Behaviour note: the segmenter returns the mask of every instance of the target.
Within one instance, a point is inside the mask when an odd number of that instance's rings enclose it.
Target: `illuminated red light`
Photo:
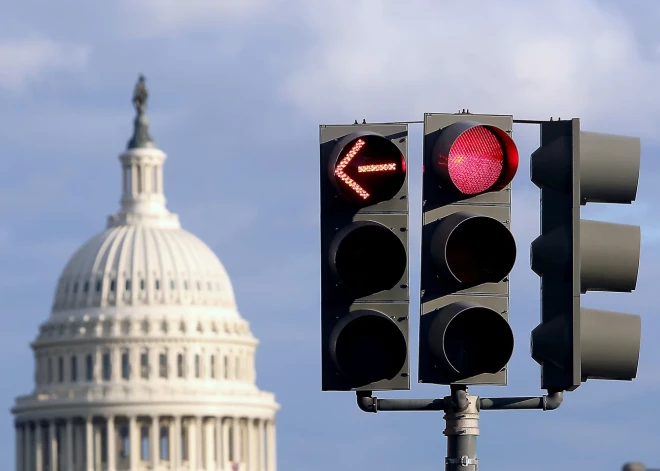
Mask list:
[[[396,166],[395,162],[390,164],[371,165],[359,166],[358,169],[358,173],[375,172],[392,171],[396,171]]]
[[[352,204],[360,207],[364,207],[388,200],[396,196],[405,182],[406,174],[406,164],[404,156],[399,148],[390,138],[374,133],[357,133],[346,136],[336,144],[329,162],[330,175],[333,183],[342,196]]]
[[[503,172],[506,158],[503,147],[496,135],[483,126],[477,126],[469,129],[460,135],[452,145],[447,160],[447,169],[450,177],[457,189],[464,194],[477,194],[487,191],[496,184]]]
[[[335,175],[357,193],[362,199],[367,199],[370,195],[356,182],[343,171],[351,161],[365,144],[364,140],[360,139],[355,142],[354,145],[344,158],[340,161],[335,170]]]

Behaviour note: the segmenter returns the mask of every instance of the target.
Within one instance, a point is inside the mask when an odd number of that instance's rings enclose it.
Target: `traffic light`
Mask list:
[[[510,231],[511,198],[510,183],[518,168],[518,152],[511,136],[513,116],[458,114],[426,114],[424,120],[424,145],[422,254],[421,265],[421,308],[419,354],[419,382],[439,384],[475,384],[506,385],[506,366],[513,352],[513,334],[508,322],[508,276],[516,259],[516,243]]]
[[[409,390],[408,328],[409,324],[408,237],[407,125],[341,125],[320,127],[321,267],[322,391],[394,390]]]
[[[580,131],[579,119],[545,122],[541,126],[541,146],[531,156],[531,179],[541,190],[541,235],[531,244],[531,267],[541,278],[541,324],[534,329],[531,336],[531,355],[541,366],[541,388],[555,391],[573,390],[588,379],[632,380],[636,375],[640,350],[641,320],[637,315],[581,308],[580,294],[589,291],[632,292],[636,286],[640,254],[641,232],[638,226],[616,224],[580,219],[580,206],[590,202],[603,203],[631,203],[636,198],[640,161],[640,138]]]

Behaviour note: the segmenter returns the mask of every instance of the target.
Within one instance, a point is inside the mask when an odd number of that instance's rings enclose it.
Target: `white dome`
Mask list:
[[[167,211],[163,185],[163,165],[167,155],[157,149],[150,136],[144,106],[147,94],[141,77],[133,99],[138,112],[128,149],[120,155],[123,184],[120,210],[108,218],[106,230],[91,238],[70,258],[59,279],[50,316],[41,325],[32,346],[35,363],[34,387],[30,393],[17,398],[13,412],[15,416],[17,469],[69,470],[104,469],[108,471],[191,470],[276,471],[275,416],[279,408],[272,393],[260,390],[256,384],[255,356],[258,342],[237,310],[231,282],[220,260],[205,243],[180,227],[178,216]]]
[[[194,235],[182,229],[138,224],[112,227],[90,239],[72,257],[61,274],[57,287],[53,307],[54,315],[68,310],[99,307],[165,305],[192,305],[223,308],[229,310],[237,310],[230,280],[221,262],[209,247]]]

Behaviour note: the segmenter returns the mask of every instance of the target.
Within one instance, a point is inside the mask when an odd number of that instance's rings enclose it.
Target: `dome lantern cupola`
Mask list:
[[[148,93],[146,86],[146,79],[141,75],[135,88],[132,100],[136,110],[133,135],[128,143],[127,150],[119,156],[122,167],[122,196],[120,201],[121,207],[119,212],[109,217],[107,227],[111,228],[123,225],[134,225],[138,224],[161,227],[180,228],[178,216],[169,212],[166,207],[166,200],[163,189],[163,168],[166,158],[166,154],[157,148],[150,134],[146,108]]]

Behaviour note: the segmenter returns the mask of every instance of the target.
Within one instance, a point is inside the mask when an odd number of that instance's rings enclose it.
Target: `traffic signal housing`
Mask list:
[[[518,151],[511,137],[513,116],[458,114],[426,114],[424,120],[424,164],[422,198],[421,314],[419,348],[419,382],[439,384],[477,384],[506,385],[506,366],[513,352],[513,333],[508,323],[508,277],[516,258],[516,243],[510,231],[511,199],[510,183],[518,168]]]
[[[340,125],[320,127],[321,267],[322,391],[409,390],[409,366],[408,343],[409,334],[408,235],[407,125]]]
[[[541,189],[541,235],[531,244],[531,267],[541,278],[541,323],[533,331],[531,337],[531,355],[541,366],[541,387],[552,391],[573,390],[588,379],[633,380],[636,376],[640,349],[641,319],[637,315],[581,308],[580,295],[589,291],[632,292],[636,286],[640,256],[641,227],[580,219],[580,206],[589,203],[608,203],[629,204],[636,199],[641,154],[639,138],[581,131],[578,118],[567,121],[550,121],[541,124],[541,145],[531,156],[531,180]]]

